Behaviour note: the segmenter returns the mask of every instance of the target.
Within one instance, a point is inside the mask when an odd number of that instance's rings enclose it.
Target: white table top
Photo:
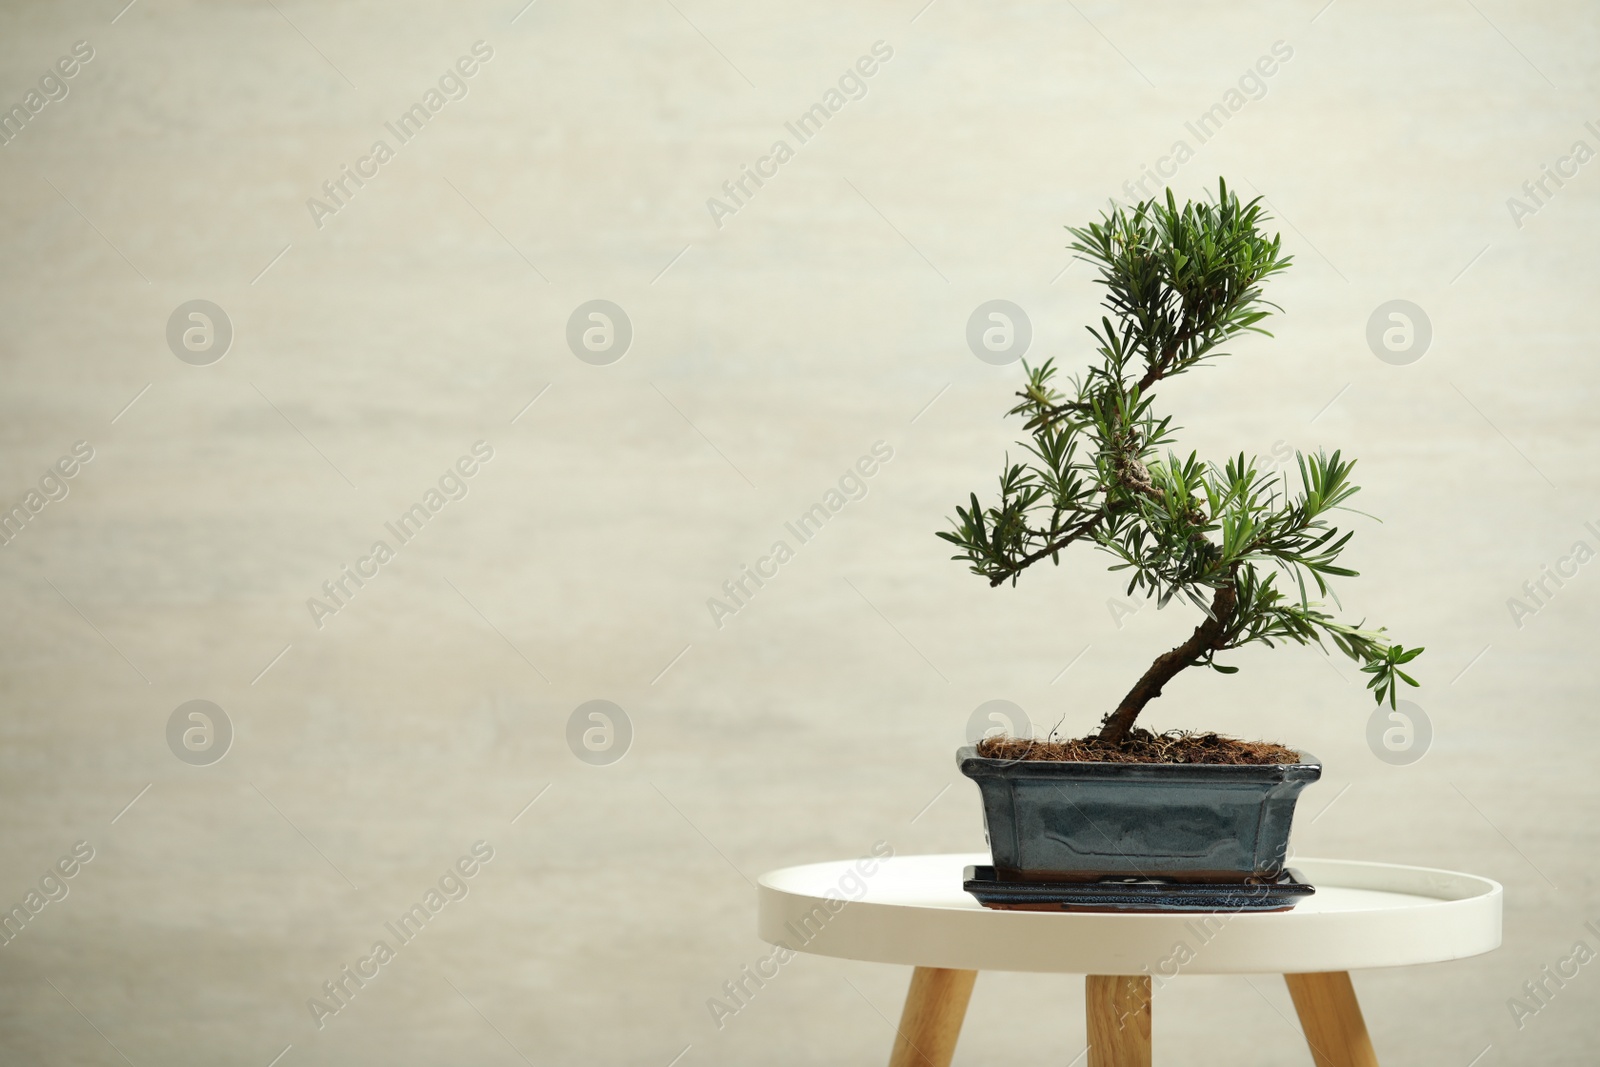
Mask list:
[[[988,853],[902,856],[881,860],[827,862],[774,870],[759,878],[758,936],[798,951],[855,960],[962,969],[1098,974],[1192,974],[1317,972],[1406,965],[1462,958],[1491,951],[1501,943],[1502,886],[1488,878],[1434,869],[1353,861],[1294,858],[1290,862],[1317,890],[1288,912],[1266,913],[1146,914],[1042,912],[986,909],[961,888],[966,865],[990,863]]]

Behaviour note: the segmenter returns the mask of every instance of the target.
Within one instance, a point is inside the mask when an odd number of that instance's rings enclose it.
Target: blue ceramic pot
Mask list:
[[[960,772],[976,781],[983,798],[987,832],[997,878],[1009,881],[1089,882],[1109,878],[1159,878],[1192,883],[1236,883],[1275,879],[1285,864],[1290,827],[1297,798],[1303,788],[1320,777],[1321,763],[1303,751],[1294,764],[1252,765],[1134,764],[1005,760],[980,757],[971,744],[957,751]]]

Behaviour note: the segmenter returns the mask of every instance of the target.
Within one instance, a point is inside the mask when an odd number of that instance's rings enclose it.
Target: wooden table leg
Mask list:
[[[1086,978],[1086,1012],[1088,1047],[1088,1067],[1150,1067],[1152,1059],[1151,1022],[1151,981],[1149,976],[1113,976],[1091,975]]]
[[[890,1060],[890,1067],[949,1067],[977,975],[977,971],[923,967],[914,969]]]
[[[1288,974],[1284,976],[1317,1067],[1379,1067],[1348,972],[1323,972],[1318,973]]]

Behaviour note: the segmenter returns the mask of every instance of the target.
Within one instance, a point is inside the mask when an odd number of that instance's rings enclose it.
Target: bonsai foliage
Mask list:
[[[1156,598],[1160,607],[1180,596],[1205,614],[1185,642],[1159,656],[1101,725],[1100,741],[1123,744],[1143,707],[1178,673],[1194,665],[1234,674],[1217,656],[1252,643],[1329,643],[1361,665],[1376,700],[1394,705],[1398,683],[1418,684],[1400,668],[1423,650],[1390,642],[1384,631],[1340,622],[1310,593],[1330,598],[1329,579],[1356,575],[1337,561],[1353,534],[1340,532],[1329,520],[1359,489],[1350,480],[1355,461],[1340,454],[1297,455],[1298,481],[1257,471],[1257,460],[1240,454],[1220,464],[1166,451],[1174,426],[1154,405],[1156,386],[1223,354],[1218,347],[1245,331],[1268,334],[1259,324],[1277,307],[1261,298],[1264,280],[1291,265],[1277,235],[1267,236],[1259,198],[1244,204],[1219,180],[1217,202],[1176,204],[1171,192],[1128,209],[1115,207],[1086,229],[1070,228],[1077,257],[1095,266],[1106,293],[1100,328],[1089,327],[1100,359],[1062,391],[1053,360],[1026,369],[1027,382],[1010,414],[1025,419],[1025,461],[1005,463],[999,478],[999,503],[984,508],[975,493],[941,537],[961,549],[954,557],[997,586],[1046,558],[1058,566],[1063,549],[1082,541],[1116,557],[1111,570],[1129,572],[1128,592]]]

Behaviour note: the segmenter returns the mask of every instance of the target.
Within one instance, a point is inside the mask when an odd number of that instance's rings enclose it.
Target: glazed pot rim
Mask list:
[[[1068,773],[1136,777],[1177,774],[1191,776],[1238,776],[1242,777],[1273,776],[1296,771],[1314,771],[1319,778],[1322,767],[1321,760],[1305,750],[1295,749],[1300,761],[1294,763],[1250,764],[1206,764],[1004,759],[977,755],[975,743],[959,747],[956,756],[958,765],[965,774],[969,769],[991,773],[1019,768],[1045,775]]]

